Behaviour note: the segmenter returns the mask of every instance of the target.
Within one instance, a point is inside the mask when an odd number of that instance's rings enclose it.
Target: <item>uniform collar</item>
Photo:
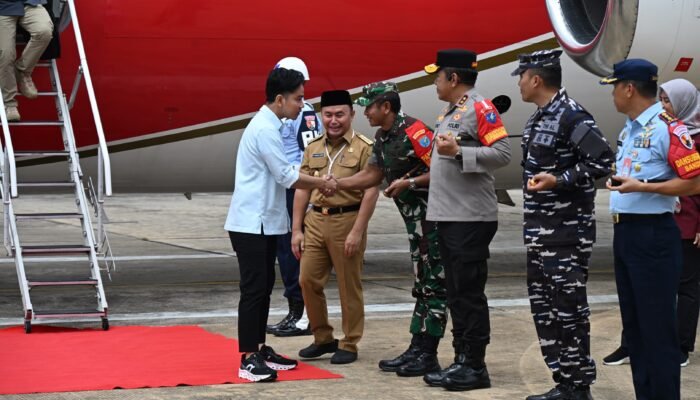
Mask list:
[[[449,109],[452,109],[458,106],[462,106],[465,104],[475,91],[475,87],[471,87],[473,88],[469,88],[458,100],[457,103],[450,103],[449,105]]]
[[[657,115],[663,111],[663,108],[660,102],[656,102],[651,106],[641,113],[633,122],[637,123],[641,126],[645,126]]]
[[[354,130],[351,126],[342,137],[344,141],[348,144],[351,144],[353,136]],[[329,143],[329,138],[327,132],[324,136],[324,140],[328,143]]]
[[[568,96],[566,89],[563,87],[557,91],[546,105],[541,108],[543,113],[557,113],[563,100],[567,98]]]
[[[276,130],[280,130],[282,126],[282,122],[277,116],[267,105],[263,105],[260,109],[258,114],[275,127]]]

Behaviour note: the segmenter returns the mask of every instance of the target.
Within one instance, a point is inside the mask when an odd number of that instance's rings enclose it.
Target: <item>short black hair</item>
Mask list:
[[[267,103],[273,103],[277,95],[284,95],[296,91],[300,85],[304,85],[305,81],[303,74],[297,71],[284,68],[275,68],[269,73],[266,84],[266,99]]]
[[[529,70],[531,76],[539,76],[542,80],[545,87],[549,88],[560,89],[562,86],[562,70],[560,66],[556,67],[538,68],[530,68]]]
[[[475,85],[478,73],[476,70],[464,68],[446,67],[443,68],[446,78],[450,81],[452,74],[456,74],[460,82],[469,86],[473,86]]]
[[[389,102],[390,106],[390,111],[394,113],[399,113],[401,109],[401,103],[399,94],[396,92],[389,92],[382,94],[376,102],[379,107],[385,102]]]
[[[658,93],[658,83],[655,81],[641,81],[627,80],[623,80],[618,82],[625,85],[630,84],[635,87],[635,88],[640,95],[647,98],[656,98]]]

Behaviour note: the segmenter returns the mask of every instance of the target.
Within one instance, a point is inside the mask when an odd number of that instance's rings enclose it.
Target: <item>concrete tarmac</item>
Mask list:
[[[542,359],[528,305],[525,281],[525,250],[522,244],[522,200],[519,191],[510,191],[516,207],[500,206],[499,230],[492,243],[487,292],[491,309],[492,340],[487,350],[487,361],[493,388],[466,392],[451,392],[426,386],[420,378],[401,378],[378,370],[377,363],[382,358],[392,358],[405,350],[410,339],[408,327],[414,300],[411,296],[412,274],[405,229],[393,201],[381,197],[371,221],[363,277],[366,312],[366,327],[357,362],[341,366],[331,365],[327,357],[307,362],[343,375],[344,379],[248,384],[1,396],[10,399],[228,399],[232,398],[341,399],[420,399],[424,398],[523,399],[530,394],[545,392],[554,385]],[[237,262],[223,226],[231,194],[193,194],[191,201],[181,194],[119,194],[107,200],[110,239],[117,266],[110,282],[104,274],[111,325],[154,325],[163,326],[196,324],[235,339],[239,276]],[[629,366],[604,366],[601,359],[619,345],[620,322],[612,263],[612,225],[607,211],[608,192],[600,191],[597,203],[598,228],[596,245],[591,262],[588,290],[592,313],[591,347],[598,366],[598,379],[592,390],[594,398],[616,400],[635,399]],[[0,327],[22,324],[22,306],[13,259],[0,257]],[[19,228],[23,243],[78,243],[81,235],[76,223],[64,219],[42,222],[23,222]],[[89,290],[76,294],[64,288],[52,289],[37,288],[31,293],[36,309],[63,304],[69,309],[94,305],[93,293]],[[48,262],[29,261],[28,275],[46,277],[83,277],[88,266],[77,257],[54,257]],[[50,212],[73,211],[72,195],[33,195],[12,199],[16,212]],[[689,366],[682,369],[683,399],[700,399],[700,386],[696,378],[700,372],[700,359],[692,353]],[[276,338],[270,335],[268,341],[278,352],[295,356],[298,350],[311,342],[311,337]],[[278,278],[272,297],[270,323],[278,322],[287,311],[281,282]],[[342,336],[336,283],[332,279],[326,292],[336,333]],[[439,348],[440,363],[446,368],[452,361],[451,335],[449,331]],[[72,321],[55,322],[65,326],[99,326],[99,321]]]

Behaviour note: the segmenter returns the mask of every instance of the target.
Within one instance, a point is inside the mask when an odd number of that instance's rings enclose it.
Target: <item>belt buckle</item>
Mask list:
[[[616,224],[620,222],[620,215],[618,214],[612,214],[612,219],[614,224]]]
[[[327,207],[322,207],[321,210],[322,214],[325,215],[329,215],[329,209],[331,208]]]

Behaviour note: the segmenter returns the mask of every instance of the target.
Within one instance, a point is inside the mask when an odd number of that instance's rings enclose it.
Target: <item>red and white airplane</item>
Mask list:
[[[508,96],[514,104],[503,119],[512,138],[514,160],[496,175],[499,188],[520,187],[520,132],[534,105],[521,102],[516,78],[510,76],[519,53],[561,46],[568,55],[563,62],[564,83],[570,93],[593,114],[612,144],[625,118],[615,111],[608,86],[599,86],[597,76],[610,72],[613,63],[626,58],[648,58],[660,66],[660,81],[681,77],[700,84],[700,48],[695,41],[700,35],[700,0],[517,0],[422,2],[354,0],[333,2],[314,0],[294,3],[268,2],[263,4],[226,0],[200,0],[192,3],[179,0],[75,0],[98,103],[111,156],[114,191],[232,191],[237,145],[243,128],[264,101],[265,76],[278,60],[288,55],[302,58],[309,67],[311,80],[305,87],[307,100],[316,104],[322,90],[348,89],[355,94],[364,83],[389,79],[399,83],[406,112],[431,124],[443,105],[437,98],[431,78],[423,72],[423,66],[433,62],[437,49],[459,47],[478,52],[481,70],[476,87],[487,97]],[[79,149],[84,150],[84,169],[89,171],[96,140],[90,107],[83,87],[71,114]],[[25,127],[13,135],[16,150],[62,148],[58,131]],[[64,89],[72,87],[78,62],[72,29],[65,29],[61,37],[63,54],[59,61]],[[66,169],[47,157],[20,161],[19,178],[60,176]],[[42,110],[54,110],[50,99],[42,98],[33,101],[19,100],[23,120],[49,118]],[[374,135],[359,108],[354,123],[359,131]],[[49,83],[39,68],[34,72],[38,86]]]

